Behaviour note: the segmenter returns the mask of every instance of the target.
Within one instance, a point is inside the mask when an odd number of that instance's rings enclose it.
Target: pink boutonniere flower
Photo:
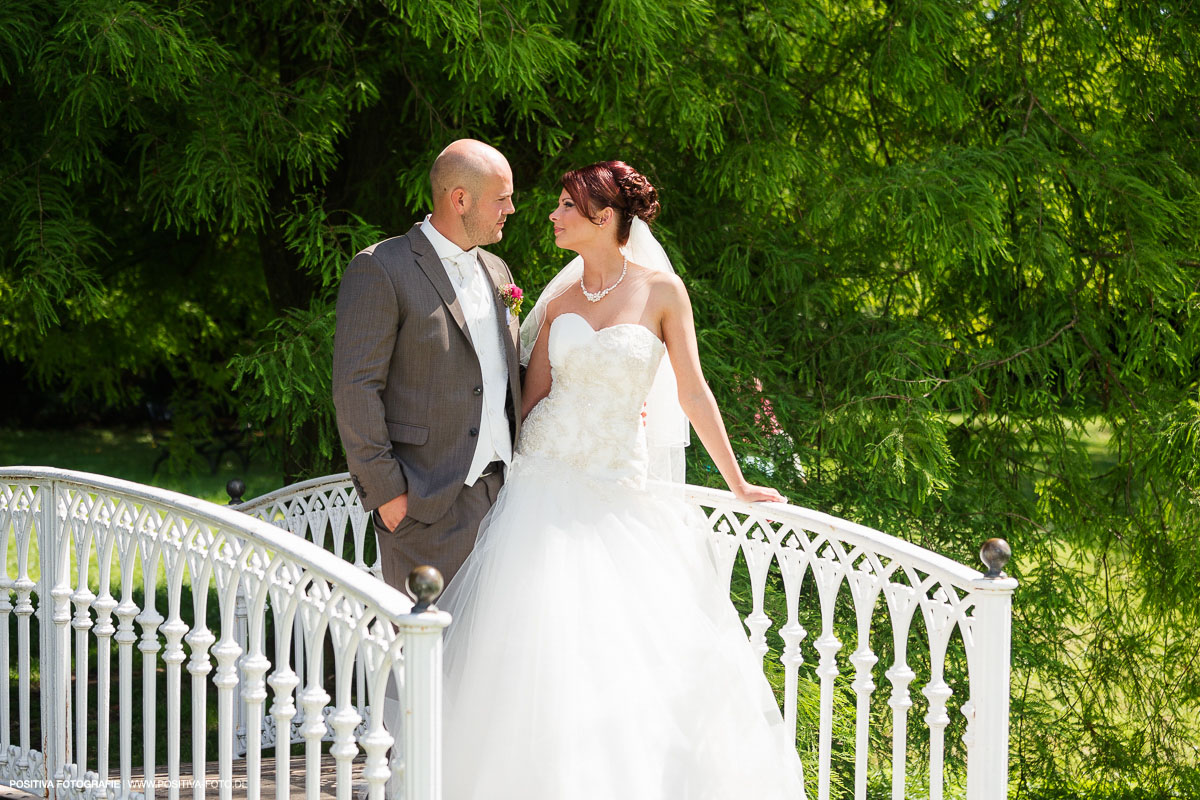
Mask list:
[[[504,304],[514,316],[519,315],[524,296],[521,288],[512,283],[500,285],[498,291],[500,298]]]

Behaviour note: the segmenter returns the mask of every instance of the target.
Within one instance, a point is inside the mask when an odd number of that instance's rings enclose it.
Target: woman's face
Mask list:
[[[563,190],[560,195],[557,207],[549,216],[553,225],[556,246],[577,251],[580,244],[585,246],[602,234],[603,227],[593,222],[582,213],[567,191]],[[610,209],[602,209],[597,218],[601,220],[611,216]]]

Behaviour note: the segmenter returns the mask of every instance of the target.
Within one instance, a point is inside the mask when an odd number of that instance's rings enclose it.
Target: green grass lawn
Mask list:
[[[164,451],[146,427],[110,428],[75,428],[44,430],[0,429],[0,466],[54,467],[89,472],[171,490],[224,505],[230,500],[225,488],[227,482],[237,477],[247,484],[244,500],[282,487],[282,474],[260,456],[245,468],[238,457],[231,453],[225,456],[214,471],[205,469],[189,475],[175,475],[155,466]],[[30,574],[35,581],[38,576],[36,552],[37,545],[35,541],[31,543]],[[8,575],[17,575],[16,547],[10,547],[8,554]],[[139,561],[134,574],[135,586],[142,587]],[[164,579],[160,576],[159,585],[165,586]],[[92,575],[96,575],[93,557]]]
[[[0,428],[0,466],[47,466],[96,473],[172,490],[218,503],[228,502],[225,486],[230,479],[240,478],[247,484],[246,500],[283,486],[281,471],[260,454],[256,454],[247,468],[243,468],[240,459],[231,453],[225,454],[214,472],[204,468],[192,475],[170,475],[164,468],[155,469],[156,462],[164,452],[146,427],[111,428],[80,428],[46,430],[25,430]]]

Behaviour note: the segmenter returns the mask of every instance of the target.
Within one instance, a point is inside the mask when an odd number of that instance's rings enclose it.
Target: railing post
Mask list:
[[[247,711],[243,695],[244,675],[234,687],[234,705],[235,721],[234,744],[234,757],[246,756],[247,752],[248,731],[247,726]],[[236,595],[234,612],[235,624],[234,639],[243,653],[247,653],[249,645],[249,630],[247,604],[243,587],[239,584]],[[245,483],[238,479],[232,479],[226,483],[226,492],[230,498],[228,505],[235,508],[243,503],[242,496],[245,491]]]
[[[435,568],[425,566],[416,568],[408,577],[408,587],[418,602],[399,625],[404,642],[403,726],[401,736],[404,758],[404,799],[409,800],[442,800],[442,662],[443,632],[450,621],[450,615],[437,609],[432,602],[442,593],[443,578]]]
[[[37,688],[42,739],[40,743],[29,743],[32,748],[40,747],[43,757],[41,767],[45,774],[30,777],[43,782],[36,793],[45,795],[50,800],[55,800],[56,794],[52,785],[53,752],[56,737],[53,728],[53,706],[57,693],[55,685],[56,671],[51,665],[55,664],[53,645],[50,594],[54,581],[52,533],[54,521],[54,503],[46,498],[52,497],[56,489],[55,482],[37,483],[37,494],[31,493],[29,512],[36,528],[38,578],[35,589],[39,602],[33,612],[37,618],[39,633],[37,638],[39,665],[51,666],[40,671]],[[20,666],[22,677],[32,672],[27,657]],[[32,728],[32,718],[28,722]]]
[[[69,536],[65,526],[60,526],[56,480],[41,485],[39,493],[40,515],[37,534],[40,564],[39,587],[39,652],[42,666],[39,689],[46,792],[49,800],[56,800],[66,776],[65,767],[69,761],[68,740],[69,657],[70,629],[69,547],[65,541]]]
[[[970,675],[971,702],[973,706],[968,745],[968,800],[1006,800],[1008,792],[1009,723],[1011,644],[1011,599],[1018,582],[1001,571],[1011,556],[1011,551],[1004,539],[991,539],[984,543],[980,556],[989,569],[984,577],[976,581],[972,591],[975,597],[972,630],[976,652]]]

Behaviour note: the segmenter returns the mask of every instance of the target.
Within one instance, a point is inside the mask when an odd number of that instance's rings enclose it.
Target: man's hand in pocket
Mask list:
[[[379,507],[378,511],[383,522],[389,531],[394,531],[407,515],[407,494],[402,494],[385,503]]]

